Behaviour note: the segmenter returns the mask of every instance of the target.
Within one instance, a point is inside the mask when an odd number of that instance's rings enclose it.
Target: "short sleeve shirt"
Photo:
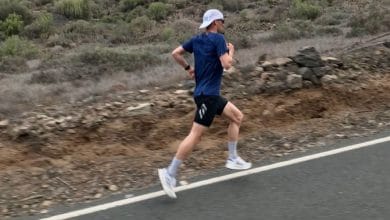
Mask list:
[[[221,81],[222,80],[223,68],[219,58],[227,52],[228,50],[225,39],[223,35],[218,33],[205,32],[205,33],[200,34],[193,37],[189,40],[185,42],[182,46],[186,51],[190,53],[194,53],[195,67],[195,77],[196,87],[194,92],[194,96],[205,95],[220,95]]]

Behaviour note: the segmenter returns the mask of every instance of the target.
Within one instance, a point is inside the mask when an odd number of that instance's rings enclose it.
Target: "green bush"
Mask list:
[[[5,41],[0,44],[0,57],[11,57],[20,56],[24,58],[31,58],[35,57],[38,53],[38,49],[31,43],[29,41],[22,39],[18,36],[12,36],[8,38]]]
[[[142,5],[144,1],[142,0],[121,0],[119,4],[121,6],[119,6],[121,11],[123,12],[127,12],[132,10],[136,8],[137,6]]]
[[[34,2],[36,6],[42,6],[53,2],[53,0],[36,0],[32,1]]]
[[[4,32],[6,36],[10,36],[19,34],[22,30],[24,25],[24,23],[21,16],[13,13],[8,16],[5,21],[0,23],[0,30]]]
[[[70,19],[88,19],[90,16],[90,4],[89,0],[59,0],[61,1],[57,2],[56,7],[57,12],[61,14]]]
[[[160,21],[164,19],[168,16],[169,12],[169,7],[165,4],[161,2],[154,2],[150,4],[148,8],[148,14],[151,19],[158,21]]]
[[[93,42],[97,42],[95,41],[104,34],[105,25],[97,25],[87,21],[83,20],[76,20],[78,21],[73,21],[66,24],[62,32],[65,38],[72,41],[73,42],[84,43]]]
[[[217,1],[221,6],[222,4],[223,9],[227,11],[235,12],[240,11],[243,9],[244,9],[244,1],[242,0],[234,0],[236,1],[228,0],[217,0]]]
[[[390,31],[390,9],[385,7],[381,7],[378,5],[373,4],[369,6],[368,10],[361,11],[350,18],[349,26],[351,27],[351,31],[347,35],[347,37],[354,37],[363,35],[368,34],[376,34],[382,32]]]
[[[341,29],[334,27],[320,27],[316,29],[316,34],[320,36],[324,36],[328,35],[335,36],[339,36],[343,34],[343,31]]]
[[[147,10],[142,6],[137,6],[136,8],[129,12],[126,18],[126,21],[129,22],[130,22],[135,19],[142,16],[146,16],[147,12]]]
[[[302,21],[296,21],[288,23],[285,23],[278,25],[270,37],[269,40],[279,42],[289,40],[294,40],[304,38],[308,38],[313,37],[315,33],[315,29],[313,25],[310,21],[304,21],[300,20]]]
[[[160,35],[161,39],[164,41],[169,41],[173,39],[174,37],[174,32],[173,28],[169,27],[165,27],[167,28],[164,28]]]
[[[32,20],[32,15],[29,9],[24,5],[22,3],[20,0],[0,0],[0,20],[4,20],[3,21],[11,14],[16,14],[21,16],[25,24],[29,24]]]
[[[155,23],[146,16],[140,16],[142,17],[138,17],[131,21],[130,25],[131,29],[130,31],[136,35],[144,34],[152,29]]]
[[[291,10],[290,8],[290,13],[293,17],[301,19],[307,19],[314,20],[321,15],[321,10],[319,6],[310,3],[310,2],[303,0],[293,0]]]
[[[24,34],[30,38],[38,38],[43,37],[47,38],[49,36],[53,29],[53,15],[50,13],[44,12],[39,15],[33,22],[33,23],[25,27]]]
[[[149,66],[155,65],[161,63],[161,60],[155,55],[151,53],[147,52],[140,51],[134,52],[130,52],[118,51],[114,49],[104,48],[97,48],[93,49],[89,49],[84,51],[74,58],[81,61],[82,63],[97,66],[101,66],[108,65],[115,68],[119,69],[123,69],[129,72],[144,68],[144,67]]]
[[[186,40],[188,40],[191,36],[195,34],[197,30],[198,24],[192,21],[185,19],[181,19],[172,23],[169,28],[172,29],[173,39],[174,40],[180,43],[182,43]]]
[[[190,0],[168,0],[168,3],[174,5],[176,8],[181,9],[185,8],[185,7],[189,1]]]

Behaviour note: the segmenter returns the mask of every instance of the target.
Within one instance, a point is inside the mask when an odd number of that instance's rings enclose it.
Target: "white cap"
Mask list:
[[[216,9],[210,9],[206,11],[203,16],[203,23],[200,25],[200,29],[208,27],[213,21],[221,19],[224,19],[224,17],[222,13],[218,10]]]

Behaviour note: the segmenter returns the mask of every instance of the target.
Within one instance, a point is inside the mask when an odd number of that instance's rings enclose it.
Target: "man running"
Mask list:
[[[224,16],[219,10],[211,9],[204,13],[203,18],[203,22],[199,27],[206,30],[204,32],[191,38],[172,52],[172,55],[176,62],[184,68],[192,78],[195,78],[196,85],[194,93],[194,99],[197,107],[194,121],[190,133],[179,145],[177,152],[170,165],[166,168],[158,169],[158,173],[162,187],[169,197],[176,198],[174,190],[178,169],[181,164],[189,155],[193,149],[200,141],[202,135],[212,123],[215,116],[220,115],[229,120],[228,135],[228,144],[229,156],[226,162],[226,167],[230,169],[239,170],[247,169],[251,168],[252,164],[245,161],[237,155],[237,145],[239,134],[239,130],[243,117],[243,113],[234,105],[220,95],[220,90],[223,70],[231,68],[233,63],[234,47],[231,43],[226,43],[224,36]],[[190,66],[183,56],[185,52],[194,53],[195,67]]]

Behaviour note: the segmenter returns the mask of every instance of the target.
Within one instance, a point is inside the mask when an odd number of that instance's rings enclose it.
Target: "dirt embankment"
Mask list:
[[[47,110],[26,119],[33,120],[30,124],[37,125],[44,120],[48,128],[43,131],[36,127],[36,132],[18,131],[12,134],[12,129],[2,132],[0,147],[0,214],[6,216],[12,216],[45,212],[54,205],[60,203],[72,203],[100,198],[114,192],[139,189],[156,183],[156,168],[167,165],[181,140],[186,136],[191,126],[194,113],[192,100],[185,85],[169,88],[137,91],[120,96],[110,97],[92,105],[80,106],[77,110],[70,106],[61,107],[65,116],[61,117]],[[277,69],[263,70],[259,74],[259,68],[250,73],[234,73],[225,76],[224,94],[244,112],[245,119],[241,129],[240,154],[252,161],[257,161],[274,156],[279,157],[297,151],[304,151],[308,148],[329,144],[340,138],[349,138],[373,133],[390,127],[390,93],[389,48],[382,45],[371,50],[361,50],[345,58],[343,68],[331,70],[332,74],[338,78],[322,86],[303,82],[301,89],[291,89],[275,92],[274,88]],[[195,175],[220,166],[224,163],[227,151],[225,147],[227,122],[217,118],[208,133],[183,166],[181,178],[185,179]],[[258,84],[262,89],[254,89],[249,86],[259,79],[265,80]],[[264,93],[264,89],[271,85],[273,93]]]

